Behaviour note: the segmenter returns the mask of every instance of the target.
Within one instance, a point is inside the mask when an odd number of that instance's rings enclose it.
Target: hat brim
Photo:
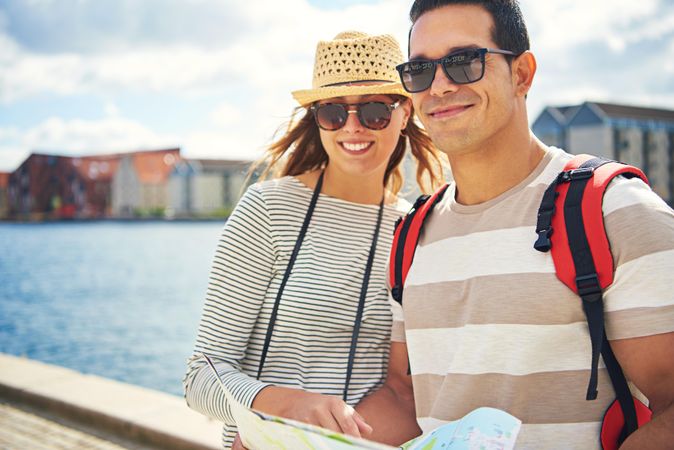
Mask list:
[[[371,95],[384,94],[405,96],[410,98],[410,94],[404,89],[400,83],[385,83],[374,85],[370,84],[366,85],[340,85],[303,90],[293,91],[292,95],[299,104],[305,107],[317,101],[331,98],[355,95]]]

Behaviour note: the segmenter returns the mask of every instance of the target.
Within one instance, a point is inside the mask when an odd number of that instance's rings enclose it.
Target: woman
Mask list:
[[[399,82],[395,66],[404,60],[398,44],[390,35],[372,36],[356,32],[347,32],[317,46],[312,89],[292,92],[305,114],[267,151],[265,174],[275,169],[279,178],[251,185],[226,223],[215,255],[194,354],[189,362],[184,384],[187,402],[194,409],[225,422],[223,442],[227,449],[237,432],[220,390],[201,353],[211,356],[228,389],[240,403],[260,411],[310,423],[358,436],[369,429],[351,407],[383,382],[387,365],[391,319],[385,284],[385,267],[395,220],[410,207],[396,196],[402,185],[400,166],[408,141],[418,163],[417,180],[427,177],[430,190],[441,181],[441,165],[428,136],[412,120],[412,106]]]

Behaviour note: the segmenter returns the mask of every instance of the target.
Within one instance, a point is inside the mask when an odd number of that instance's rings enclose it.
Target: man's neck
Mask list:
[[[545,153],[545,145],[536,138],[527,128],[527,132],[521,135],[503,139],[503,135],[489,143],[483,143],[479,149],[450,156],[450,163],[457,188],[456,201],[461,204],[468,205],[480,204],[495,198],[519,184],[533,172],[542,159]]]

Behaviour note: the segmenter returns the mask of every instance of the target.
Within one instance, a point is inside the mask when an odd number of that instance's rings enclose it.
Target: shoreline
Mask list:
[[[71,223],[75,224],[103,222],[118,223],[188,223],[211,222],[220,222],[225,223],[228,217],[216,217],[212,218],[91,218],[69,219],[50,219],[34,220],[12,219],[0,219],[0,224],[66,224]]]

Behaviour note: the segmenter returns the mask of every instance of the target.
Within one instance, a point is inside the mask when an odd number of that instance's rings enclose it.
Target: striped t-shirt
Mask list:
[[[364,274],[380,205],[357,204],[321,194],[281,301],[270,345],[260,380],[256,376],[272,308],[311,199],[312,191],[292,176],[251,185],[244,195],[224,227],[214,258],[194,354],[189,362],[184,384],[187,403],[194,409],[225,422],[223,443],[228,448],[237,430],[220,388],[199,353],[211,355],[228,388],[239,402],[250,407],[255,396],[261,389],[270,384],[302,389],[342,397],[355,318]],[[392,319],[386,291],[385,266],[391,243],[394,223],[409,205],[403,200],[394,206],[385,206],[360,329],[347,402],[353,406],[363,397],[380,386],[386,373]]]
[[[545,189],[572,156],[552,147],[537,168],[523,182],[489,202],[471,206],[457,204],[452,185],[427,221],[405,286],[403,308],[392,300],[394,320],[392,340],[407,342],[416,404],[417,419],[424,433],[445,422],[458,419],[481,405],[501,408],[524,422],[517,443],[517,449],[563,448],[586,449],[599,448],[600,424],[604,413],[615,395],[603,363],[600,359],[598,398],[592,402],[585,399],[590,374],[591,344],[580,298],[557,279],[551,254],[535,251],[537,210]],[[605,322],[610,340],[674,332],[674,283],[670,272],[674,262],[674,212],[640,180],[620,178],[613,181],[604,196],[603,213],[616,268],[614,284],[605,292]]]

